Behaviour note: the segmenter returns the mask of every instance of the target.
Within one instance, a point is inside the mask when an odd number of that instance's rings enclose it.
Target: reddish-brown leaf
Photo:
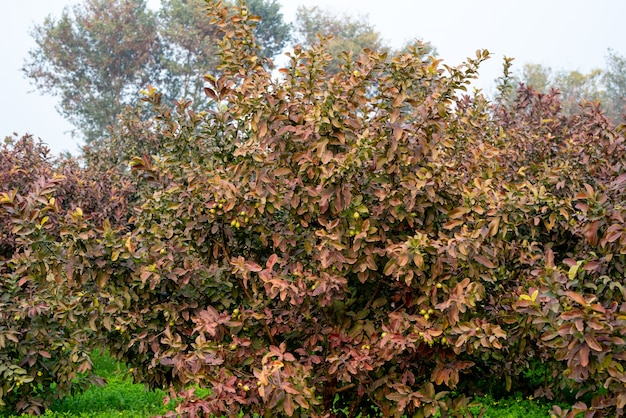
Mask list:
[[[477,261],[484,266],[490,269],[492,269],[496,268],[496,265],[483,255],[477,255],[474,257],[476,261]]]
[[[589,347],[586,345],[581,345],[579,351],[579,357],[580,363],[582,367],[587,367],[589,363]]]
[[[588,346],[595,351],[599,352],[603,351],[602,347],[593,334],[589,333],[585,333],[584,338]]]

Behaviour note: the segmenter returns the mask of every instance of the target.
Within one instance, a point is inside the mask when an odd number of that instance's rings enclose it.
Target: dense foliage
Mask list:
[[[39,412],[53,401],[73,390],[83,388],[92,383],[102,383],[101,379],[88,373],[91,368],[90,354],[96,337],[87,324],[96,320],[97,308],[93,303],[97,297],[85,271],[95,271],[98,267],[88,261],[98,249],[82,247],[80,241],[94,232],[88,231],[84,218],[88,218],[90,227],[97,225],[124,225],[128,211],[126,204],[128,192],[121,189],[122,182],[113,183],[105,172],[83,171],[75,161],[56,161],[49,156],[49,149],[28,135],[21,138],[7,138],[0,153],[1,203],[0,222],[3,231],[0,243],[0,373],[0,406],[7,404],[21,411]],[[82,256],[80,263],[75,263],[74,252]]]
[[[7,376],[0,398],[14,408],[35,410],[42,401],[22,395],[48,390],[55,379],[65,391],[78,371],[89,371],[88,348],[103,346],[132,367],[135,378],[153,387],[167,387],[179,402],[176,414],[327,416],[341,409],[349,416],[376,411],[384,416],[457,416],[468,412],[469,396],[502,381],[507,389],[555,400],[570,395],[578,399],[570,412],[555,408],[554,416],[621,416],[626,402],[625,348],[626,308],[623,280],[626,253],[624,128],[612,126],[595,103],[582,103],[579,115],[563,115],[557,93],[542,94],[522,87],[513,100],[490,103],[480,94],[463,93],[488,53],[482,50],[460,67],[449,67],[417,47],[392,56],[366,49],[356,60],[346,59],[337,73],[325,71],[331,58],[323,41],[307,50],[296,48],[278,79],[257,51],[252,30],[257,20],[243,7],[223,8],[221,2],[207,2],[211,22],[221,35],[219,75],[206,75],[207,111],[197,113],[185,99],[171,107],[154,87],[145,88],[143,102],[153,107],[154,120],[122,120],[119,141],[145,150],[143,131],[159,148],[131,159],[134,181],[111,153],[82,171],[76,166],[60,178],[52,168],[30,174],[30,165],[3,164],[10,176],[19,172],[23,179],[2,194],[2,223],[16,237],[4,243],[1,268],[4,304],[0,312],[0,371]],[[528,377],[533,366],[545,371],[545,378]],[[197,396],[195,385],[211,389]],[[51,340],[36,337],[51,332]]]

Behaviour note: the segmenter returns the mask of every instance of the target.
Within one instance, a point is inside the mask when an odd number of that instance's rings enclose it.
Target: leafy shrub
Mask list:
[[[596,313],[615,312],[602,326],[604,347],[586,334],[552,344],[554,331],[562,338],[571,317],[559,317],[558,305],[571,303],[570,261],[604,249],[614,236],[590,239],[590,226],[577,200],[623,178],[623,138],[591,104],[577,117],[561,117],[558,97],[521,89],[513,105],[489,104],[481,95],[460,96],[488,53],[479,52],[462,67],[448,67],[416,50],[392,58],[370,50],[335,75],[326,75],[324,43],[306,52],[296,48],[281,80],[276,80],[256,55],[248,18],[240,8],[228,13],[215,5],[209,12],[224,30],[222,75],[206,77],[208,97],[216,106],[197,115],[182,101],[172,110],[160,102],[160,93],[148,88],[145,99],[155,106],[166,150],[159,155],[133,159],[133,169],[154,183],[133,221],[133,275],[122,280],[139,295],[129,314],[120,309],[116,320],[127,324],[128,336],[111,348],[128,362],[139,360],[139,377],[155,384],[168,383],[181,390],[191,383],[212,388],[209,396],[197,397],[191,390],[177,393],[188,401],[178,406],[178,413],[232,413],[247,412],[325,415],[335,406],[354,413],[376,409],[385,416],[419,413],[429,417],[439,411],[463,411],[479,380],[506,381],[508,390],[521,383],[531,360],[545,362],[552,380],[523,390],[554,398],[576,387],[594,390],[605,384],[611,389],[596,396],[588,408],[622,408],[619,369],[624,325],[618,314],[622,296],[618,291],[604,291]],[[583,373],[576,352],[591,343],[599,355],[596,374]],[[616,193],[596,201],[595,216],[600,216],[622,198],[617,186],[608,186]],[[607,288],[617,289],[617,280],[605,279]],[[574,327],[587,327],[584,315]]]
[[[97,277],[98,261],[92,258],[98,250],[81,244],[96,233],[87,229],[87,218],[90,227],[125,221],[118,215],[126,213],[124,194],[116,194],[117,188],[107,183],[107,176],[99,178],[93,173],[82,170],[74,160],[56,161],[49,157],[47,148],[28,135],[18,139],[8,139],[0,154],[0,165],[2,178],[0,223],[3,229],[0,258],[0,379],[0,405],[28,413],[40,413],[56,399],[95,383],[102,384],[102,380],[90,374],[91,364],[90,353],[99,336],[94,331],[97,315],[94,287],[98,280],[89,280],[92,274]]]

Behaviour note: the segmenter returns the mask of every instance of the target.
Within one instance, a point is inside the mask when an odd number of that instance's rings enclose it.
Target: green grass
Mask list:
[[[93,387],[82,393],[74,396],[70,396],[54,403],[42,417],[49,418],[117,418],[121,417],[136,418],[150,417],[166,413],[169,409],[163,405],[164,392],[147,390],[143,385],[133,383],[125,366],[105,355],[100,355],[96,353],[93,357],[95,371],[107,380],[107,385],[103,387]],[[17,416],[0,413],[1,418],[13,418]]]
[[[71,396],[56,402],[50,408],[42,417],[47,418],[115,418],[123,417],[134,418],[146,418],[166,413],[168,409],[163,403],[164,392],[147,390],[143,385],[133,383],[125,366],[115,361],[109,357],[96,354],[93,359],[96,372],[107,379],[107,385],[103,387],[94,387],[79,395]],[[518,397],[496,400],[490,397],[483,397],[474,400],[473,404],[480,404],[470,408],[472,413],[477,414],[485,407],[483,418],[542,418],[549,417],[552,405],[531,399],[523,399]],[[0,418],[16,418],[16,416],[0,412]]]
[[[54,404],[51,409],[55,414],[70,413],[75,415],[50,415],[55,416],[107,417],[120,416],[146,417],[165,413],[167,409],[163,406],[163,393],[158,391],[147,391],[142,385],[134,384],[129,379],[122,377],[110,377],[105,387],[91,389],[79,395],[67,398]]]
[[[52,405],[45,417],[96,417],[100,418],[119,417],[148,417],[166,413],[168,409],[163,404],[164,392],[147,390],[143,385],[133,383],[131,378],[128,374],[126,367],[108,356],[95,354],[93,358],[95,371],[107,379],[107,385],[103,387],[94,387],[83,393],[66,398]]]
[[[476,414],[480,412],[481,408],[485,408],[483,418],[516,418],[520,417],[529,418],[543,418],[550,417],[552,409],[552,404],[544,403],[532,399],[512,398],[496,400],[488,396],[475,399],[473,403],[480,403],[482,406],[474,407],[470,407],[470,411]]]

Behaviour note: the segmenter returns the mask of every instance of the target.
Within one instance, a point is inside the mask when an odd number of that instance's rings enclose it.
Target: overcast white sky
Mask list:
[[[397,47],[416,37],[432,43],[447,64],[459,64],[468,56],[474,56],[476,49],[488,49],[494,56],[483,66],[478,86],[490,92],[495,78],[500,75],[503,55],[514,57],[517,68],[527,62],[539,63],[553,68],[584,71],[604,66],[607,50],[611,48],[622,55],[626,55],[626,0],[528,0],[524,1],[490,0],[428,0],[280,0],[286,20],[292,20],[299,5],[318,5],[336,12],[354,15],[368,14],[370,21],[393,46]],[[29,34],[33,24],[42,22],[47,15],[58,16],[64,7],[80,2],[80,0],[4,0],[0,17],[0,95],[0,139],[15,132],[22,134],[29,132],[42,139],[56,152],[67,150],[76,154],[79,145],[67,132],[72,128],[56,111],[56,98],[38,94],[24,77],[20,69],[28,51],[34,44]],[[160,0],[148,0],[151,5],[158,5]]]

